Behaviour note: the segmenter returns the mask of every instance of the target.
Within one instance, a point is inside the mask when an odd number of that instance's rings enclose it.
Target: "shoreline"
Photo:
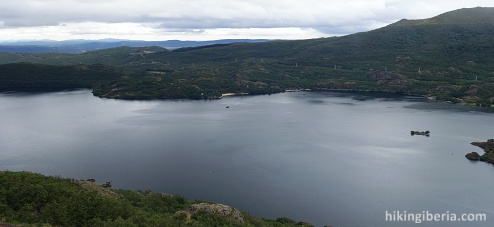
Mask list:
[[[0,87],[0,93],[13,93],[18,92],[29,93],[31,92],[36,93],[53,92],[70,91],[84,89],[92,90],[90,91],[96,97],[107,99],[136,101],[147,100],[215,100],[229,97],[242,96],[267,95],[280,93],[293,92],[342,92],[347,93],[351,92],[374,93],[391,94],[407,96],[411,96],[428,100],[460,105],[474,107],[486,108],[489,109],[494,108],[494,105],[486,106],[475,105],[474,103],[462,102],[455,102],[439,99],[433,96],[403,92],[397,92],[376,90],[360,89],[331,89],[325,88],[303,89],[286,89],[282,91],[271,93],[268,92],[264,93],[255,93],[255,94],[243,92],[233,92],[223,93],[219,96],[206,97],[200,98],[186,98],[188,97],[177,98],[153,96],[132,96],[134,97],[126,96],[109,96],[105,94],[97,94],[93,88],[64,86],[50,86],[4,87]]]
[[[219,97],[222,98],[227,97],[238,96],[251,95],[248,93],[224,93]]]
[[[480,161],[488,163],[494,165],[494,139],[490,139],[486,141],[488,142],[473,142],[470,144],[480,148],[484,150],[484,154],[481,155],[474,151],[474,152],[467,153],[465,156],[468,160],[475,161]]]

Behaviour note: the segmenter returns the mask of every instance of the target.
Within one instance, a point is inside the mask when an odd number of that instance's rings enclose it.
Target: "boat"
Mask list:
[[[421,135],[430,136],[430,131],[428,130],[426,131],[411,131],[411,134],[412,136],[417,135]]]

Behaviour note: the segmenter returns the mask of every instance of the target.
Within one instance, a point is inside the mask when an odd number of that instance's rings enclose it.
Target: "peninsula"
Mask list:
[[[485,154],[481,155],[476,152],[472,152],[465,155],[466,158],[470,160],[488,162],[486,163],[494,164],[494,139],[490,139],[486,142],[472,142],[471,144],[475,146],[477,146],[483,149]]]

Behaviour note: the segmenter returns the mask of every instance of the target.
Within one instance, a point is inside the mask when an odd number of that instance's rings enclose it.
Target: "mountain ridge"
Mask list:
[[[466,24],[479,23],[486,24],[484,23],[494,24],[494,7],[477,7],[473,8],[465,8],[459,9],[444,13],[434,17],[425,19],[421,19],[411,20],[403,19],[397,22],[390,25],[390,26],[405,25],[415,25],[434,24],[438,25],[451,24],[455,24],[457,25],[462,24]]]
[[[197,99],[221,97],[221,93],[235,93],[266,94],[288,90],[306,89],[319,90],[365,90],[419,95],[449,101],[489,106],[494,104],[494,29],[494,23],[483,23],[494,17],[490,13],[494,8],[471,8],[457,10],[426,19],[410,22],[402,20],[382,28],[340,37],[321,38],[305,40],[282,40],[254,43],[235,43],[169,50],[157,47],[120,47],[72,55],[62,54],[28,54],[0,53],[0,64],[23,62],[57,65],[89,64],[102,64],[117,68],[126,74],[117,80],[105,80],[93,84],[94,94],[101,97],[124,99],[173,98],[190,98]]]
[[[126,40],[114,39],[102,39],[100,40],[67,40],[63,41],[45,40],[21,41],[12,41],[0,42],[0,52],[31,53],[62,53],[75,54],[105,49],[125,46],[134,47],[138,47],[157,46],[168,49],[174,49],[186,47],[195,47],[216,44],[225,44],[237,42],[243,42],[247,43],[252,42],[265,42],[270,40],[264,39],[225,39],[202,41],[167,40],[163,41]]]

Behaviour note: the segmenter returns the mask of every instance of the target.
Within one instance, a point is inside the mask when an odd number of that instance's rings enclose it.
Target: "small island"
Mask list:
[[[465,155],[466,158],[470,160],[488,162],[486,163],[494,164],[494,139],[490,139],[486,141],[488,142],[472,142],[471,144],[475,146],[477,146],[483,149],[485,153],[481,155],[476,152],[471,152]]]

